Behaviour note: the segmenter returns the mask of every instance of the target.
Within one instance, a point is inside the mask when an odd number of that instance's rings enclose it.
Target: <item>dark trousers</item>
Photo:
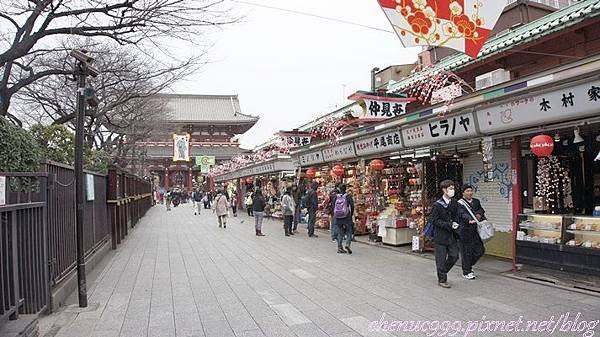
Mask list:
[[[286,234],[291,233],[292,233],[293,226],[293,222],[294,216],[292,215],[284,215],[284,229]]]
[[[309,209],[308,212],[309,216],[308,223],[308,234],[309,236],[313,236],[314,235],[316,219],[316,209],[314,210]]]
[[[293,223],[293,230],[296,231],[297,229],[298,224],[300,221],[301,214],[302,214],[300,205],[298,203],[295,208]]]
[[[480,238],[476,238],[470,241],[464,240],[460,240],[459,244],[460,248],[463,275],[467,275],[472,272],[472,268],[477,262],[485,253],[485,248],[483,243]]]
[[[459,249],[457,241],[453,237],[449,245],[445,245],[435,244],[435,257],[437,270],[438,280],[440,282],[447,282],[447,274],[452,268],[457,261],[459,256]]]
[[[253,216],[253,210],[252,206],[247,206],[247,212],[248,216]]]
[[[335,221],[337,230],[336,228],[337,240],[338,248],[342,248],[342,243],[345,236],[346,238],[345,247],[350,247],[352,239],[353,231],[353,224],[351,220],[343,219],[336,219]]]

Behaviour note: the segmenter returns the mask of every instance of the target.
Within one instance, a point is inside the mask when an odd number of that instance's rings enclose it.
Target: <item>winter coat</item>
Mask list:
[[[457,220],[457,215],[458,203],[453,198],[448,205],[442,198],[434,203],[431,215],[430,214],[429,221],[435,226],[434,243],[440,245],[450,245],[456,243],[457,234],[452,227],[453,222]]]
[[[312,188],[308,190],[305,203],[306,203],[306,208],[310,211],[316,211],[318,208],[318,199],[317,192],[313,189]]]
[[[264,196],[254,196],[253,199],[253,205],[252,205],[254,213],[255,212],[264,212],[266,204],[266,200],[265,200]]]
[[[228,209],[228,203],[227,198],[226,196],[222,194],[218,194],[215,199],[214,203],[213,208],[218,216],[223,216],[227,215]]]
[[[295,207],[295,203],[293,199],[290,195],[285,194],[282,198],[281,204],[283,213],[283,215],[294,215]]]
[[[459,204],[457,211],[457,222],[461,225],[458,233],[461,240],[465,242],[472,242],[480,240],[477,228],[477,224],[470,223],[473,219],[473,218],[468,211],[465,206]],[[470,203],[464,199],[462,199],[471,206],[471,210],[474,215],[480,214],[481,220],[485,220],[485,211],[482,207],[480,201],[477,199],[473,198]]]

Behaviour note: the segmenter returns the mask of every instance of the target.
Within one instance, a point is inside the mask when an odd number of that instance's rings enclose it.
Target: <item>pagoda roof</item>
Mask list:
[[[170,117],[168,121],[174,123],[184,123],[207,124],[220,125],[218,124],[235,125],[242,125],[253,126],[260,118],[256,116],[252,116],[241,113],[240,103],[237,95],[198,95],[176,94],[158,94],[159,97],[167,100],[171,113]]]

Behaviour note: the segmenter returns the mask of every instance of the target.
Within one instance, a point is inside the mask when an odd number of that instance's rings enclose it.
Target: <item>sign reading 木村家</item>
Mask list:
[[[389,132],[380,134],[368,137],[354,142],[355,146],[356,155],[359,156],[374,154],[382,152],[386,152],[395,151],[402,149],[403,147],[401,139],[401,134],[399,130]]]
[[[0,205],[5,205],[6,203],[6,177],[4,176],[0,176]]]
[[[357,155],[354,151],[354,146],[353,143],[351,143],[340,145],[328,148],[322,150],[323,156],[323,160],[326,162],[336,161],[355,157]]]
[[[488,134],[539,125],[541,120],[545,123],[557,122],[578,117],[597,114],[600,107],[600,81],[591,81],[586,83],[549,92],[520,98],[506,103],[479,110],[477,114],[480,131],[484,134]]]
[[[461,139],[477,135],[474,117],[473,113],[468,113],[442,119],[438,119],[425,123],[402,128],[402,133],[404,146],[408,148],[445,142]]]

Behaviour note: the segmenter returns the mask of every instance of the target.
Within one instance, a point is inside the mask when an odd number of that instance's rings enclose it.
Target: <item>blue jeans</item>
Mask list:
[[[255,224],[255,228],[257,231],[261,231],[264,217],[264,212],[254,212]]]
[[[346,235],[346,242],[345,247],[350,247],[352,241],[353,229],[353,224],[351,220],[347,219],[336,219],[335,221],[337,229],[337,240],[338,248],[342,248],[342,241]]]
[[[336,240],[337,239],[337,235],[338,229],[336,223],[336,218],[332,216],[332,221],[330,225],[331,231],[331,236],[332,240]]]

